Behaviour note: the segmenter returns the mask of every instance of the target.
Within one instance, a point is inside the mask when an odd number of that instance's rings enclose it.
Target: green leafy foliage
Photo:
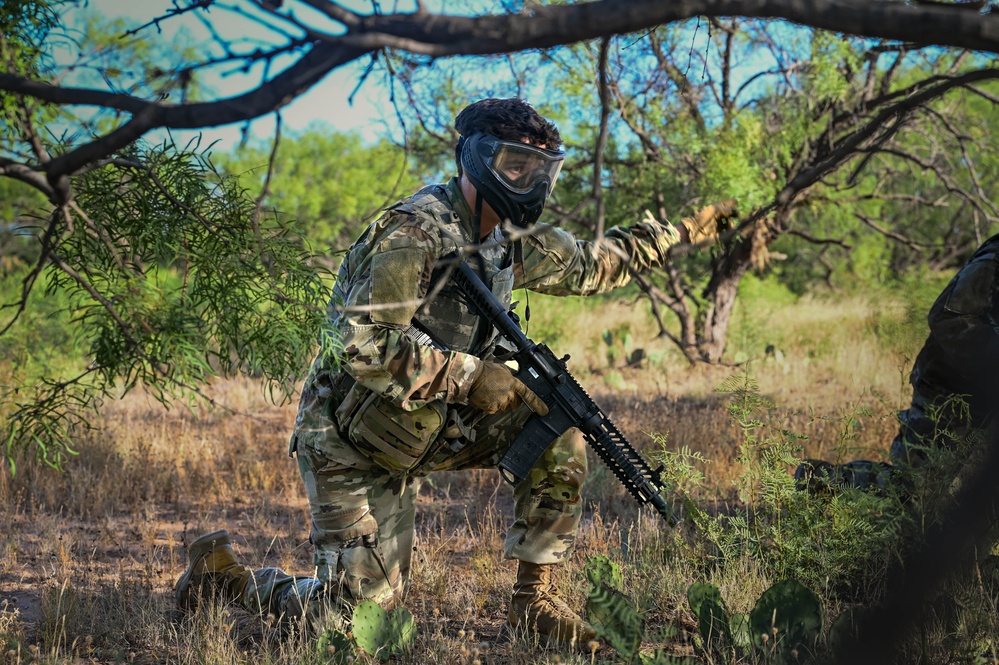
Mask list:
[[[587,562],[585,573],[589,584],[586,608],[588,618],[600,637],[606,640],[626,662],[631,663],[636,659],[644,632],[644,622],[631,600],[618,590],[622,580],[620,567],[605,556],[596,556]]]
[[[150,39],[138,34],[127,34],[135,22],[121,18],[107,18],[97,11],[84,9],[80,14],[80,26],[73,31],[80,53],[88,53],[84,65],[72,74],[74,82],[80,85],[98,86],[103,82],[136,96],[174,102],[194,101],[201,97],[202,89],[198,73],[188,69],[188,65],[203,56],[202,46],[184,29],[178,29],[171,39]],[[117,114],[99,114],[95,126],[105,131],[128,119]]]
[[[404,607],[399,607],[388,613],[374,601],[362,601],[355,606],[351,623],[353,636],[358,647],[384,661],[405,652],[415,635],[415,624],[411,613]]]
[[[742,470],[738,478],[738,489],[744,508],[725,515],[709,516],[696,509],[691,516],[700,533],[712,547],[718,560],[732,562],[749,558],[772,579],[794,578],[818,588],[847,590],[847,580],[856,579],[891,556],[912,517],[899,509],[900,498],[891,494],[880,496],[856,490],[847,490],[826,496],[817,496],[798,490],[789,471],[799,465],[802,436],[783,427],[771,401],[760,393],[757,383],[746,370],[725,381],[719,390],[730,395],[729,414],[742,431],[738,454]],[[850,439],[855,438],[861,413],[848,413],[841,418],[842,447],[848,448]],[[683,474],[682,470],[666,466],[667,480]]]
[[[389,204],[414,192],[423,184],[417,177],[413,162],[402,149],[386,140],[366,146],[359,135],[337,132],[327,125],[318,123],[280,139],[263,203],[282,220],[292,220],[312,241],[343,250],[363,228]],[[255,199],[262,194],[271,158],[271,146],[256,144],[239,149],[233,153],[218,156],[219,163],[226,172],[239,177],[242,184]]]
[[[700,21],[662,26],[639,37],[611,41],[606,73],[613,95],[601,173],[595,173],[599,101],[596,43],[586,43],[547,51],[539,62],[535,54],[509,57],[509,73],[494,68],[479,82],[457,68],[439,68],[437,80],[423,67],[412,78],[436,81],[423,108],[413,110],[421,125],[426,116],[451,105],[455,88],[484,96],[526,94],[559,123],[570,150],[547,217],[586,237],[615,225],[636,223],[646,208],[675,222],[704,205],[726,197],[737,197],[744,223],[751,211],[763,216],[736,240],[675,255],[676,274],[649,276],[651,284],[681,304],[670,308],[694,336],[676,343],[712,363],[745,350],[725,348],[728,317],[717,315],[732,306],[734,288],[750,270],[771,275],[796,296],[823,288],[868,288],[882,284],[901,289],[895,277],[922,264],[934,271],[953,268],[996,228],[996,156],[987,149],[999,128],[999,114],[994,113],[995,81],[981,84],[989,98],[961,88],[951,90],[896,125],[885,123],[874,132],[885,136],[856,144],[846,155],[829,158],[828,149],[860,130],[878,110],[906,98],[908,87],[984,66],[986,62],[941,51],[884,49],[867,40],[766,21],[731,19],[705,37]],[[783,200],[812,169],[828,171],[816,183]],[[530,95],[537,80],[550,82],[546,89]],[[447,143],[444,131],[433,145]]]
[[[632,600],[617,589],[623,582],[620,566],[603,555],[593,557],[586,562],[585,572],[588,582],[588,591],[586,608],[588,619],[600,637],[607,641],[617,652],[622,662],[644,665],[691,665],[697,661],[686,658],[679,658],[658,649],[652,653],[639,653],[645,631],[645,623],[642,615]]]
[[[58,466],[72,449],[73,429],[89,425],[87,413],[107,397],[119,395],[140,384],[166,405],[178,398],[197,398],[211,377],[245,373],[265,378],[273,398],[288,397],[313,356],[329,293],[325,273],[314,264],[312,251],[292,225],[261,213],[235,179],[217,172],[205,153],[168,144],[157,147],[135,146],[117,156],[116,162],[88,172],[77,180],[76,208],[51,214],[44,232],[49,261],[20,275],[29,293],[38,280],[53,303],[64,303],[66,328],[59,333],[86,351],[87,360],[73,372],[23,373],[2,389],[9,462],[20,451],[32,451],[33,458]],[[28,321],[7,318],[13,332]]]
[[[10,0],[5,2],[0,13],[0,54],[11,74],[28,75],[36,72],[40,60],[46,52],[44,44],[48,35],[59,23],[59,8],[68,3],[58,0]],[[0,95],[0,107],[5,116],[14,109],[16,100],[14,96],[2,91]],[[13,128],[5,127],[4,132]]]
[[[738,661],[784,663],[810,662],[821,655],[824,608],[851,608],[832,624],[825,643],[830,651],[852,641],[870,606],[881,602],[886,569],[920,540],[922,524],[939,519],[940,497],[949,496],[969,453],[939,448],[925,451],[932,456],[932,472],[906,475],[898,488],[893,484],[873,493],[846,486],[822,495],[794,489],[789,470],[797,464],[798,436],[787,430],[747,370],[725,382],[722,389],[730,395],[729,415],[744,433],[739,458],[743,468],[737,481],[744,504],[726,514],[711,516],[699,509],[687,512],[697,533],[686,554],[702,561],[700,573],[719,584],[698,582],[687,589],[687,599],[698,626],[700,648],[721,662]],[[744,577],[747,570],[769,585],[747,614],[730,614],[718,586]],[[839,417],[826,419],[840,427],[840,447],[846,455],[869,414],[856,408]],[[667,480],[690,491],[697,474],[686,469],[691,463],[674,462],[663,471]],[[947,405],[948,410],[960,414],[960,405]],[[746,599],[735,599],[742,610]]]

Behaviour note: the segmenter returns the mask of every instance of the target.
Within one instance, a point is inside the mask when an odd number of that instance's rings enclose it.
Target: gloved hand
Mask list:
[[[476,374],[473,375],[471,387],[468,394],[469,404],[489,414],[493,414],[509,410],[524,402],[539,415],[544,416],[548,414],[548,408],[542,400],[522,382],[514,376],[511,370],[504,364],[492,362],[483,362]]]
[[[714,239],[728,227],[728,220],[738,217],[737,202],[735,198],[724,200],[705,207],[696,212],[693,217],[684,218],[681,222],[687,230],[690,244],[695,244]]]

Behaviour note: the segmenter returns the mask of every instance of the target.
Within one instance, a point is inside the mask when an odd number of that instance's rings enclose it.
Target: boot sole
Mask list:
[[[190,593],[191,582],[195,574],[195,570],[204,558],[219,545],[231,544],[229,532],[225,528],[204,535],[197,539],[188,547],[189,563],[188,567],[176,583],[174,589],[175,601],[178,607],[184,610],[194,609]]]
[[[525,641],[531,644],[536,644],[542,648],[549,649],[567,649],[576,651],[588,650],[587,644],[589,640],[571,639],[541,633],[521,624],[515,626],[509,620],[501,626],[496,640],[501,643],[507,643],[519,640]],[[590,639],[597,639],[596,635]]]

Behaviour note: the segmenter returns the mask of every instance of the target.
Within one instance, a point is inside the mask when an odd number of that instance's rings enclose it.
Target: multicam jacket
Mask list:
[[[999,234],[987,239],[955,276],[934,303],[928,315],[930,333],[914,364],[910,380],[914,390],[913,403],[922,406],[941,401],[954,394],[963,395],[969,409],[972,425],[979,428],[999,411],[996,383],[999,376]]]
[[[382,449],[387,438],[399,455],[389,451],[398,467],[407,467],[440,431],[448,405],[466,405],[473,373],[492,352],[495,340],[490,327],[470,311],[461,294],[448,284],[439,260],[473,241],[473,216],[454,178],[448,185],[433,185],[392,206],[364,231],[347,253],[339,270],[328,312],[330,327],[338,334],[344,350],[335,358],[321,350],[303,389],[293,445],[304,441],[330,454],[347,440],[371,451],[363,439],[376,439],[375,448]],[[513,253],[498,228],[482,242],[481,260],[471,264],[481,268],[485,282],[504,305],[509,305],[515,287],[556,295],[584,295],[606,291],[629,283],[629,267],[642,271],[664,264],[668,248],[680,240],[674,227],[650,221],[609,230],[601,243],[578,240],[564,230],[540,223],[523,240],[522,260],[514,266]],[[438,345],[420,344],[420,330],[431,333]]]

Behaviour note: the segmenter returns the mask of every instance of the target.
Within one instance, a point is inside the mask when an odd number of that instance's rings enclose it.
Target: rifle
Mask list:
[[[515,375],[544,401],[549,408],[548,416],[532,415],[499,463],[501,474],[508,483],[515,484],[523,480],[550,444],[569,428],[576,427],[582,432],[588,444],[640,504],[651,504],[672,527],[681,521],[660,494],[665,485],[661,477],[663,466],[653,471],[644,458],[631,445],[610,419],[586,393],[567,369],[568,354],[559,360],[545,344],[536,344],[525,335],[511,314],[464,261],[460,261],[458,269],[454,271],[452,278],[474,309],[491,323],[516,348],[512,357],[517,360],[519,368]]]

